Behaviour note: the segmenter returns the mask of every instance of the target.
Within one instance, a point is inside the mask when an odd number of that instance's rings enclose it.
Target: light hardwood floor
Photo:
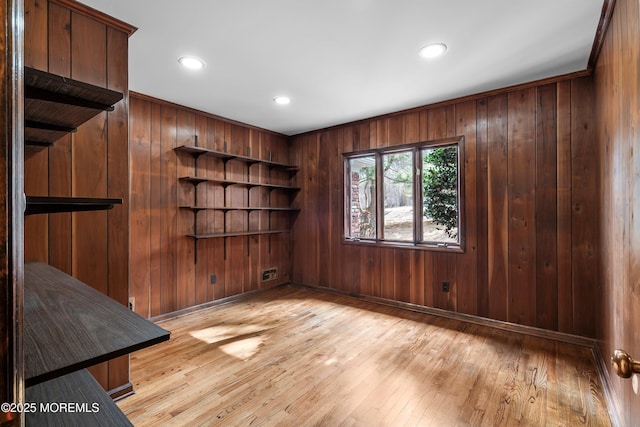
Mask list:
[[[517,425],[536,426],[610,426],[603,394],[590,353],[586,348],[380,305],[342,296],[291,287],[281,287],[237,301],[160,323],[172,332],[171,341],[134,353],[131,357],[131,376],[136,394],[117,403],[136,426],[188,426],[213,425],[236,426],[460,426],[468,425],[497,426]]]

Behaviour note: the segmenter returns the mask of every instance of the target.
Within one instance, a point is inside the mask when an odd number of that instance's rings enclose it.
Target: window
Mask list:
[[[397,153],[386,153],[382,154],[383,175],[384,225],[383,233],[386,240],[401,241],[414,241],[414,195],[413,172],[414,168],[412,151],[404,151]]]
[[[353,153],[345,153],[345,194],[347,202],[345,216],[345,238],[350,241],[431,248],[462,250],[463,244],[461,199],[463,199],[463,186],[460,178],[463,174],[463,137]]]
[[[358,238],[375,239],[376,235],[376,193],[375,156],[371,155],[365,156],[348,159],[349,179],[349,190],[350,210],[349,214],[350,222],[350,227],[349,236],[353,238]]]

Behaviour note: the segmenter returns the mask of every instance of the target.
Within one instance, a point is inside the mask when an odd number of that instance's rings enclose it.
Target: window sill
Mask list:
[[[464,247],[457,245],[441,245],[425,243],[400,242],[398,241],[380,241],[364,239],[357,239],[343,238],[342,243],[346,245],[353,245],[388,248],[416,250],[422,250],[438,252],[457,253],[465,253]]]

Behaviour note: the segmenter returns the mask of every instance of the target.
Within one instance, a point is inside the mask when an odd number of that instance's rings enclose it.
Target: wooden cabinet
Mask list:
[[[270,183],[268,178],[265,182],[251,176],[251,166],[256,165],[265,165],[269,170],[276,169],[292,174],[296,173],[299,168],[288,164],[218,151],[196,146],[183,145],[175,148],[176,152],[192,155],[195,161],[194,175],[179,177],[180,182],[192,185],[196,188],[200,184],[205,184],[221,186],[225,190],[223,203],[215,206],[206,206],[199,203],[197,197],[197,191],[194,192],[193,204],[180,206],[180,209],[191,210],[194,215],[193,232],[186,235],[196,240],[203,239],[287,233],[291,230],[283,227],[272,228],[271,214],[278,213],[295,214],[299,209],[281,205],[275,206],[271,204],[271,194],[269,194],[268,203],[263,206],[255,206],[248,198],[246,204],[242,205],[228,203],[227,188],[231,186],[250,189],[257,187],[264,188],[270,193],[274,191],[285,192],[292,196],[299,188],[287,185]],[[248,227],[241,229],[235,229],[227,226],[226,214],[235,211],[244,212],[248,215],[252,212],[267,212],[269,216],[266,227],[255,229]],[[198,229],[197,213],[204,210],[215,210],[224,212],[224,232],[212,232]],[[201,177],[198,173],[198,160],[199,156],[211,156],[222,160],[224,167],[223,179],[214,179]],[[245,179],[228,179],[227,164],[232,161],[247,164],[247,171]]]
[[[78,410],[67,411],[54,407],[48,412],[41,407],[35,412],[26,414],[27,425],[126,425],[128,421],[85,368],[169,339],[169,332],[144,319],[119,303],[61,271],[41,262],[29,262],[24,268],[23,342],[26,402],[45,405],[66,402],[79,405]],[[54,144],[56,140],[102,111],[107,111],[123,97],[120,93],[26,67],[24,83],[25,148],[40,149]],[[27,196],[25,215],[111,209],[123,199],[111,198]]]

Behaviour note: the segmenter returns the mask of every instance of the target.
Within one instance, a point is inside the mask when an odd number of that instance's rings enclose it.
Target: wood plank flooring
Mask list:
[[[117,403],[136,426],[358,426],[548,426],[610,426],[606,404],[589,349],[548,340],[380,305],[342,296],[291,287],[280,287],[232,303],[211,308],[160,323],[172,333],[170,341],[140,351],[131,355],[131,376],[136,394]]]

